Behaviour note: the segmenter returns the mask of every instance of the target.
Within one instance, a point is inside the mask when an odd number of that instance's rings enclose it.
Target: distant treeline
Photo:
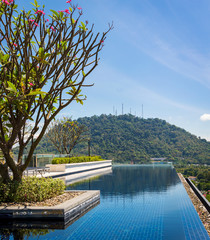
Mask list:
[[[210,167],[208,166],[199,166],[188,165],[184,166],[176,166],[176,171],[182,173],[184,176],[185,177],[193,176],[196,177],[196,181],[193,181],[196,186],[197,186],[199,190],[206,191],[210,190]]]
[[[150,158],[155,158],[166,157],[168,161],[172,161],[182,163],[193,163],[206,164],[210,162],[210,142],[208,142],[204,139],[201,139],[180,128],[170,124],[164,120],[156,119],[144,119],[130,115],[119,115],[121,116],[106,115],[87,117],[77,119],[78,123],[86,125],[89,129],[89,133],[91,149],[91,155],[100,155],[104,159],[111,159],[115,161],[138,161],[142,163],[150,161]],[[36,149],[36,153],[57,153],[55,149],[46,137],[44,137]],[[83,142],[75,147],[73,151],[73,155],[88,155],[88,142]]]

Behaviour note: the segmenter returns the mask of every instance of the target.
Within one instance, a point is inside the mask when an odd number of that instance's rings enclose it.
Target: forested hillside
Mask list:
[[[150,158],[167,157],[167,161],[179,161],[187,163],[210,163],[210,143],[203,139],[200,139],[182,129],[170,124],[163,120],[157,119],[144,119],[130,115],[122,115],[118,116],[108,115],[97,116],[80,118],[77,121],[82,124],[86,125],[89,129],[89,133],[91,140],[91,154],[101,155],[105,159],[110,159],[122,161],[127,161],[136,160],[142,162],[150,161]],[[45,136],[37,148],[36,153],[56,153],[55,148],[51,145]],[[85,142],[76,147],[73,152],[74,155],[88,154],[88,144]]]

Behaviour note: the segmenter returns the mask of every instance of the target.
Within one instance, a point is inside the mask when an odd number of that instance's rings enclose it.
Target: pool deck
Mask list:
[[[65,172],[51,172],[39,173],[39,172],[35,175],[38,177],[44,177],[61,178],[63,181],[64,179],[65,184],[67,185],[80,181],[88,179],[92,177],[99,176],[106,174],[111,174],[112,172],[112,167],[104,167],[106,168],[102,168],[86,171],[72,172],[72,170],[70,169],[66,169]],[[28,171],[28,176],[32,176],[34,175],[32,171]]]
[[[65,183],[68,184],[74,183],[82,180],[90,178],[96,176],[104,175],[105,174],[112,173],[112,160],[107,160],[103,161],[97,162],[92,162],[75,164],[71,164],[72,165],[71,166],[67,166],[64,171],[46,171],[43,169],[35,169],[37,168],[26,170],[24,173],[25,176],[30,176],[45,177],[60,178],[65,179]],[[67,164],[67,165],[71,165],[69,164]]]

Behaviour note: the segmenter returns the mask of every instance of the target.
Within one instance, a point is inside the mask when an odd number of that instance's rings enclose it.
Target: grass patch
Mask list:
[[[26,177],[24,178],[23,178],[21,183],[14,182],[8,184],[4,184],[0,181],[0,203],[3,202],[17,202],[15,203],[24,202],[38,202],[43,201],[64,193],[65,187],[65,185],[63,181],[59,179],[45,178],[30,177]]]
[[[52,160],[52,164],[61,164],[76,163],[89,162],[98,161],[102,161],[104,160],[100,157],[102,156],[81,156],[79,157],[69,157],[55,158]]]

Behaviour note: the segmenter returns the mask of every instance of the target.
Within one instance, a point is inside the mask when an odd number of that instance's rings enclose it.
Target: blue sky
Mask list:
[[[59,115],[70,116],[74,118],[104,114],[113,114],[113,106],[118,115],[122,113],[122,103],[124,107],[124,113],[131,113],[142,117],[142,103],[144,107],[144,118],[158,118],[163,119],[170,123],[185,129],[195,135],[210,140],[210,1],[204,0],[199,1],[195,0],[114,0],[110,1],[100,0],[72,0],[72,3],[76,4],[83,9],[83,19],[95,24],[95,33],[104,31],[108,29],[108,23],[114,22],[114,28],[107,37],[103,51],[101,52],[99,65],[86,82],[95,83],[94,87],[82,91],[87,95],[87,99],[83,106],[76,104],[71,105]],[[45,4],[46,9],[63,10],[67,8],[66,0],[39,0],[38,3]],[[16,0],[19,5],[27,8],[30,1]]]

